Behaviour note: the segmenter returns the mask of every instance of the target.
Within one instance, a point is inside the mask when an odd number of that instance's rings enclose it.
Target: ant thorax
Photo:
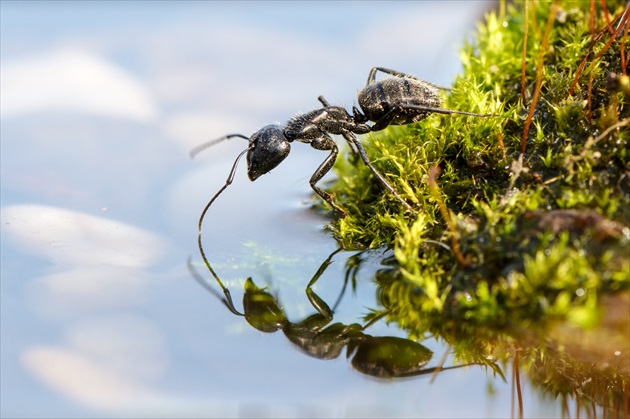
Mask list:
[[[286,138],[290,141],[310,142],[311,140],[322,137],[324,133],[339,135],[347,130],[352,131],[356,123],[353,118],[344,108],[335,106],[324,107],[303,114],[297,115],[291,118],[286,125],[284,132]]]

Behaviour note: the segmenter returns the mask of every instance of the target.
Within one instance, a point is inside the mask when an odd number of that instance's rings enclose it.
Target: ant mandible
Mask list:
[[[212,197],[203,210],[199,220],[198,227],[200,233],[205,214],[216,199],[233,181],[239,160],[247,152],[248,176],[251,181],[255,181],[260,176],[269,172],[276,167],[288,156],[291,147],[290,143],[294,141],[310,144],[314,149],[331,152],[315,171],[309,182],[313,190],[336,210],[345,216],[345,211],[334,202],[332,196],[320,188],[315,184],[333,167],[339,151],[337,146],[330,134],[343,136],[353,150],[357,151],[363,161],[385,188],[404,204],[408,210],[413,211],[412,207],[401,197],[371,163],[366,151],[354,134],[365,134],[371,131],[370,127],[357,119],[357,115],[351,115],[342,107],[330,105],[321,95],[318,99],[324,107],[291,118],[284,126],[275,124],[265,126],[249,137],[241,134],[229,134],[194,148],[190,153],[191,158],[204,149],[225,140],[236,137],[250,141],[248,147],[238,155],[223,187]]]

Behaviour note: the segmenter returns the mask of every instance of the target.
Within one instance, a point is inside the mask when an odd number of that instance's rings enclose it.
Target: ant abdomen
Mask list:
[[[358,98],[358,102],[367,119],[373,121],[378,121],[389,112],[397,105],[413,105],[434,108],[438,108],[442,105],[436,88],[422,81],[409,78],[388,78],[369,85],[359,92]],[[417,122],[429,116],[430,111],[422,112],[414,111],[408,112],[402,109],[389,121],[389,125],[402,125]]]

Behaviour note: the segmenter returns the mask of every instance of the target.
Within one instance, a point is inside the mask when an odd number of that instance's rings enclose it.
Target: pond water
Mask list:
[[[238,138],[204,151],[192,162],[187,152],[200,143],[233,131],[248,135],[260,127],[315,108],[319,94],[350,109],[372,66],[383,66],[410,72],[440,85],[449,85],[458,70],[457,47],[491,2],[211,2],[165,3],[82,2],[1,3],[2,94],[1,119],[2,264],[1,269],[1,417],[207,416],[211,417],[507,417],[515,411],[511,385],[479,365],[403,379],[376,379],[353,369],[344,352],[332,361],[307,356],[281,332],[262,334],[220,302],[220,289],[203,264],[197,246],[197,219],[205,203],[224,183],[236,155],[245,145]],[[308,179],[326,155],[298,143],[287,160],[274,171],[251,184],[241,166],[233,185],[213,204],[204,224],[203,247],[220,279],[229,287],[239,312],[246,278],[277,296],[290,322],[297,323],[316,312],[305,292],[307,284],[338,246],[325,227],[330,215],[314,209]],[[348,267],[361,260],[335,311],[334,322],[357,323],[378,304],[374,276],[389,253],[383,250],[364,253],[340,251],[312,288],[331,308],[342,292]],[[536,391],[524,379],[522,389],[526,416],[559,416],[561,402]],[[447,347],[429,339],[421,343],[433,353],[425,367],[454,364]],[[405,333],[380,321],[365,331],[373,336],[405,337]],[[195,279],[191,267],[216,291],[208,292]]]

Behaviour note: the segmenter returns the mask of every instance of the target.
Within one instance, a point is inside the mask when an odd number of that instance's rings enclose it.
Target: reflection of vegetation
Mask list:
[[[492,367],[489,361],[506,362],[510,360],[526,372],[533,384],[550,396],[575,397],[585,411],[595,412],[595,406],[602,406],[600,411],[608,411],[606,417],[626,417],[630,392],[630,359],[627,355],[630,348],[628,337],[630,326],[629,308],[630,304],[629,293],[617,294],[604,297],[601,319],[596,329],[585,330],[567,321],[548,322],[544,324],[537,322],[524,323],[515,319],[500,329],[478,321],[469,321],[437,315],[424,316],[417,304],[423,300],[422,291],[402,278],[398,269],[392,267],[378,271],[376,277],[382,309],[373,311],[366,319],[386,315],[387,320],[395,322],[409,333],[412,338],[429,335],[435,336],[453,348],[455,360],[461,363],[484,363]]]
[[[394,245],[397,267],[380,272],[377,279],[384,309],[374,312],[397,324],[415,338],[431,333],[451,344],[462,362],[479,360],[502,349],[509,356],[519,351],[534,380],[555,393],[577,395],[616,412],[627,413],[630,376],[628,369],[630,330],[605,327],[606,316],[630,317],[629,304],[602,305],[602,300],[626,299],[630,288],[630,86],[628,75],[630,5],[623,1],[591,2],[524,2],[502,7],[498,13],[489,13],[473,41],[462,49],[463,72],[456,80],[445,107],[473,112],[501,114],[498,118],[431,117],[419,123],[373,134],[367,148],[380,172],[385,173],[404,198],[422,208],[418,214],[402,215],[398,202],[382,192],[353,154],[336,166],[338,181],[332,189],[349,214],[331,227],[346,247]],[[605,358],[583,360],[568,349],[586,347],[585,341],[567,341],[572,336],[588,340],[598,333],[607,350]],[[558,332],[573,327],[573,335]],[[509,339],[495,331],[509,332]]]
[[[461,366],[424,368],[431,359],[433,352],[414,340],[388,336],[372,336],[365,333],[365,329],[383,316],[374,316],[372,320],[364,325],[355,323],[348,325],[337,323],[330,324],[333,319],[334,310],[341,299],[350,276],[354,276],[357,258],[350,258],[344,288],[332,309],[311,289],[341,248],[332,253],[323,263],[306,287],[306,294],[316,313],[297,323],[288,320],[276,297],[265,289],[258,287],[250,277],[245,283],[243,299],[243,314],[235,308],[229,288],[225,287],[205,257],[200,239],[199,244],[204,262],[223,292],[223,297],[196,272],[189,260],[191,272],[197,281],[221,300],[232,313],[244,317],[251,326],[263,332],[272,333],[281,330],[290,341],[307,354],[319,359],[336,359],[346,346],[348,358],[352,357],[351,365],[358,371],[368,375],[380,378],[392,378],[409,377],[439,372]]]

